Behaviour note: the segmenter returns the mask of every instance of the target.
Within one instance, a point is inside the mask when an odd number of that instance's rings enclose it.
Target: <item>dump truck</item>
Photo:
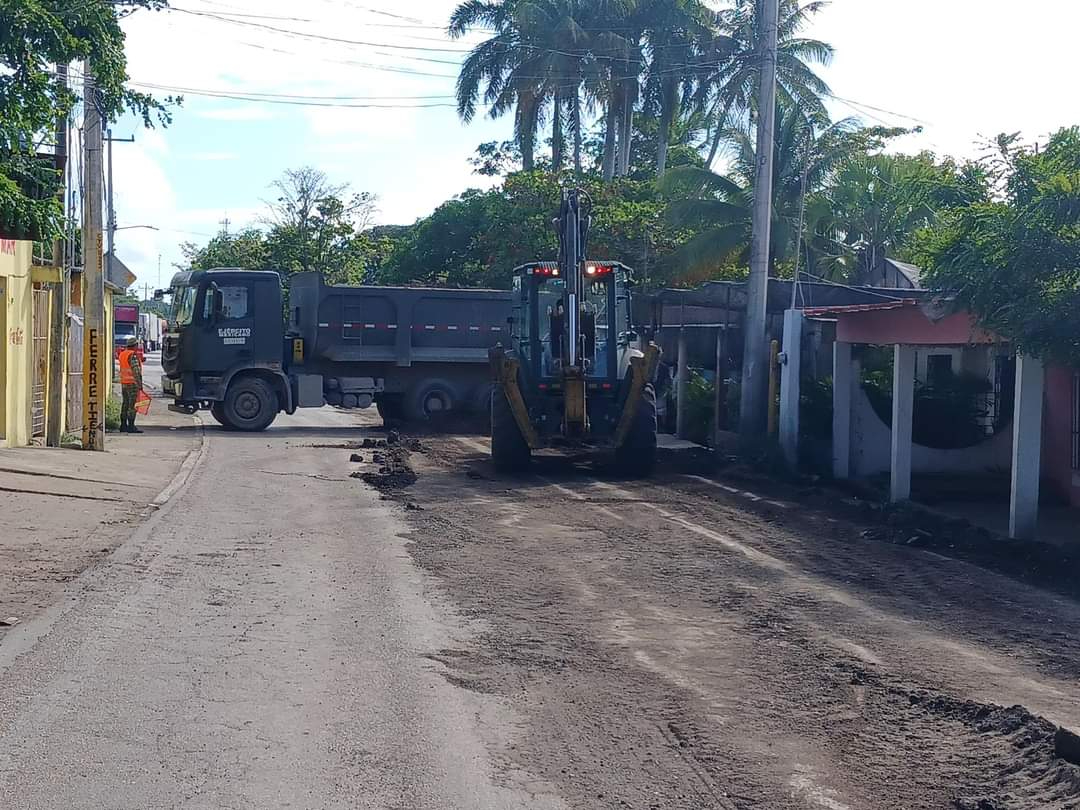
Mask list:
[[[587,260],[591,202],[583,190],[566,190],[555,226],[559,233],[559,261],[530,263],[516,268],[513,275],[511,332],[507,341],[492,348],[488,355],[495,387],[491,402],[491,457],[497,470],[516,473],[529,465],[533,451],[548,448],[579,450],[613,450],[620,470],[640,477],[651,473],[656,461],[657,423],[654,381],[661,351],[633,325],[632,270],[618,261]]]
[[[118,357],[120,351],[124,349],[129,338],[139,336],[139,309],[137,304],[115,304],[113,310],[114,356]],[[144,360],[143,346],[141,342],[136,348],[140,361]]]
[[[139,336],[145,350],[152,351],[160,350],[163,327],[163,322],[160,316],[153,312],[144,312],[139,314]]]
[[[279,413],[310,407],[368,408],[375,405],[385,420],[427,420],[450,411],[488,411],[492,384],[488,370],[488,350],[506,336],[511,308],[509,291],[327,285],[319,273],[301,273],[290,276],[287,296],[277,271],[221,268],[177,273],[168,289],[173,301],[162,348],[163,390],[173,400],[169,409],[185,413],[207,410],[224,427],[247,431],[266,430]]]

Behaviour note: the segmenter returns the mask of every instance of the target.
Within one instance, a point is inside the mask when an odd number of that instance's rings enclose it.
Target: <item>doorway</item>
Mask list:
[[[0,342],[0,383],[0,442],[6,438],[7,420],[7,402],[8,396],[7,373],[7,358],[9,342],[7,313],[8,307],[7,285],[8,281],[6,277],[0,276]]]

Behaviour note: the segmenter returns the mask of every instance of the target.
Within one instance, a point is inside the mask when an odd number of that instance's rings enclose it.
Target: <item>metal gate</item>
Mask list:
[[[70,433],[81,433],[83,420],[82,398],[83,388],[82,372],[83,364],[83,322],[80,309],[69,314],[68,335],[67,413],[66,430]]]
[[[32,333],[32,348],[33,378],[31,412],[31,440],[44,439],[46,434],[46,409],[49,351],[49,326],[50,292],[46,289],[33,289]]]

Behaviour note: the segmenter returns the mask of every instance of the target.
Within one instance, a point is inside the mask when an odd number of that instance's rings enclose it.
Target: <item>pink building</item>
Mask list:
[[[1032,357],[1015,357],[1015,391],[1011,430],[969,451],[937,451],[912,444],[915,381],[936,367],[971,370],[972,366],[993,378],[996,363],[1007,360],[1011,383],[1013,363],[1006,340],[978,327],[969,312],[954,312],[947,306],[914,299],[899,299],[880,303],[790,310],[785,317],[785,364],[781,403],[781,443],[790,461],[797,458],[801,339],[804,319],[835,321],[833,405],[833,472],[839,479],[866,473],[870,457],[890,472],[891,499],[897,502],[910,499],[911,472],[961,471],[964,463],[1011,470],[1010,534],[1018,539],[1035,537],[1041,485],[1075,507],[1080,507],[1080,370],[1047,365]],[[892,346],[894,352],[892,428],[863,417],[862,393],[853,363],[853,346]],[[871,421],[878,423],[873,431],[865,426]]]

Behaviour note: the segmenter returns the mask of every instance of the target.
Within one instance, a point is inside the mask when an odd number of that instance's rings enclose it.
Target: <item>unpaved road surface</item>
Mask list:
[[[282,420],[264,435],[248,436],[207,428],[175,494],[113,552],[68,585],[61,601],[0,639],[0,808],[554,808],[994,810],[1080,808],[1080,768],[1055,755],[1055,727],[1080,728],[1080,607],[1074,602],[925,550],[863,540],[860,526],[830,512],[667,463],[652,482],[627,481],[604,469],[543,463],[522,479],[500,479],[486,462],[486,440],[478,436],[395,437],[325,409]]]
[[[482,437],[425,438],[427,452],[416,457],[419,482],[407,491],[413,557],[440,580],[460,610],[483,625],[475,643],[442,651],[456,681],[478,693],[506,696],[527,719],[524,736],[501,755],[553,785],[573,807],[694,808],[1080,808],[1080,768],[1055,756],[1053,723],[1080,730],[1080,608],[1076,603],[930,552],[862,539],[861,528],[823,510],[701,475],[681,473],[672,463],[651,482],[621,480],[610,471],[545,463],[523,479],[504,480],[490,471]]]

